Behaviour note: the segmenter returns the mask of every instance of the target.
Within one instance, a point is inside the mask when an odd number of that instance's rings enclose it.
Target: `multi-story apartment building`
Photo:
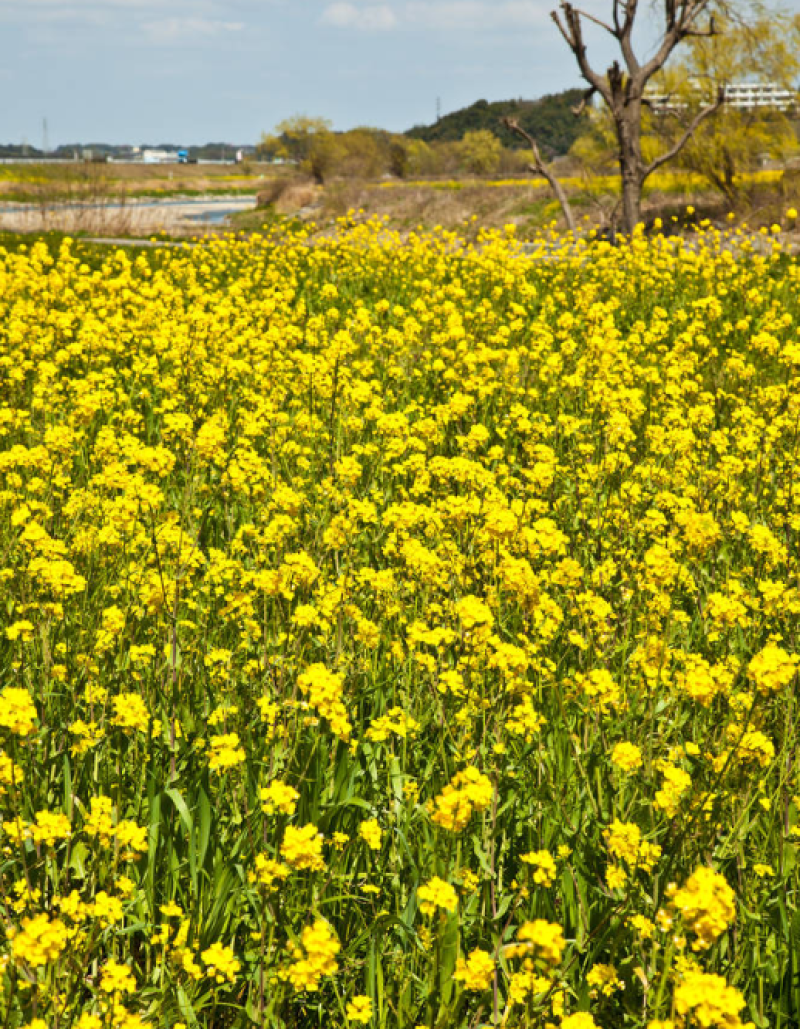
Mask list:
[[[732,109],[743,111],[751,111],[755,109],[769,109],[787,112],[795,110],[798,104],[798,97],[795,91],[787,89],[773,82],[756,82],[730,83],[722,86],[725,104]],[[687,106],[686,101],[672,94],[668,94],[654,89],[646,89],[645,94],[645,102],[655,111],[669,112],[682,109]],[[696,82],[693,88],[699,93],[708,93],[708,87]]]

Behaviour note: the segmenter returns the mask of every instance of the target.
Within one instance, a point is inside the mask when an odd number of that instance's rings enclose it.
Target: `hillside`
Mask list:
[[[514,117],[536,139],[545,155],[549,157],[565,154],[580,133],[580,121],[571,110],[579,101],[583,93],[582,89],[571,89],[534,100],[509,100],[490,103],[482,99],[463,109],[447,114],[431,125],[414,127],[406,132],[406,136],[429,142],[451,142],[461,140],[467,132],[484,129],[494,132],[507,147],[521,148],[524,142],[501,125],[501,118]]]

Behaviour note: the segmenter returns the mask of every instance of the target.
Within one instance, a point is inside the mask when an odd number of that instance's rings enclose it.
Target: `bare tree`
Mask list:
[[[714,20],[709,11],[715,0],[660,0],[664,22],[662,32],[652,56],[640,61],[633,48],[633,32],[640,0],[612,0],[611,21],[607,22],[574,6],[569,0],[561,0],[560,11],[552,11],[552,17],[576,59],[581,74],[588,85],[583,101],[576,110],[578,114],[595,94],[599,95],[611,114],[615,130],[621,179],[622,224],[625,231],[631,232],[640,220],[642,186],[651,174],[678,154],[702,122],[719,108],[723,101],[722,88],[711,102],[700,108],[672,146],[648,162],[643,158],[641,140],[643,107],[646,103],[645,90],[651,79],[662,69],[676,47],[688,37],[715,35]],[[584,37],[584,21],[591,22],[609,33],[617,42],[624,67],[616,59],[603,75],[590,64]],[[517,126],[509,126],[524,135]]]
[[[527,141],[532,150],[533,160],[529,167],[531,171],[544,177],[550,186],[561,207],[568,229],[574,232],[575,228],[574,217],[564,188],[542,159],[539,148],[534,138],[525,130],[521,127],[516,119],[506,117],[502,119],[504,125]]]

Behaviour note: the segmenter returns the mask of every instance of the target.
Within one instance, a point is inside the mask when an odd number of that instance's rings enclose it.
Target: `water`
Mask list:
[[[49,215],[61,211],[100,211],[109,216],[126,213],[133,214],[140,211],[155,212],[162,210],[177,214],[196,224],[222,224],[231,214],[256,208],[255,196],[230,197],[178,197],[161,199],[155,198],[128,201],[124,203],[105,202],[93,203],[71,202],[48,204],[18,203],[8,202],[0,204],[0,214],[34,213],[46,210]]]
[[[254,200],[253,203],[246,206],[230,207],[221,207],[213,211],[207,210],[189,213],[186,215],[190,220],[205,224],[220,224],[226,221],[229,216],[244,210],[256,209]]]

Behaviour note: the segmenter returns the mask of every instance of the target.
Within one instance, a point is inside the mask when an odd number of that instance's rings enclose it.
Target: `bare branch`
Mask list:
[[[676,20],[676,0],[665,0],[665,11],[666,31],[668,32],[674,29]]]
[[[626,65],[631,76],[636,75],[640,68],[639,62],[634,53],[632,43],[632,32],[638,4],[638,0],[628,0],[625,4],[625,18],[619,38],[620,46]]]
[[[521,127],[516,119],[505,117],[501,121],[509,130],[517,134],[527,142],[531,149],[533,156],[533,164],[529,166],[530,170],[543,176],[550,186],[560,205],[569,230],[574,233],[576,227],[569,201],[561,184],[548,168],[543,160],[535,139],[525,130]]]
[[[575,14],[586,19],[602,28],[617,39],[618,37],[618,33],[615,28],[593,15],[581,9],[573,8]]]
[[[694,25],[699,16],[708,8],[712,0],[667,0],[667,26],[658,49],[651,59],[641,69],[642,86],[658,71],[663,67],[672,52],[681,40],[694,31]]]
[[[717,111],[724,102],[724,90],[720,87],[715,101],[700,110],[684,132],[672,147],[649,163],[644,170],[642,182],[661,166],[675,157],[686,144],[703,121]]]
[[[611,101],[611,94],[605,81],[590,65],[587,57],[580,18],[580,15],[567,0],[561,0],[561,8],[563,16],[554,10],[551,15],[561,34],[574,54],[583,78],[601,94],[609,105]]]
[[[709,5],[712,0],[685,0],[681,2],[678,0],[677,7],[678,14],[676,26],[679,32],[680,38],[690,29],[699,16]]]
[[[584,93],[579,103],[571,108],[573,114],[577,117],[581,115],[589,102],[597,91],[594,86],[590,86]]]
[[[554,21],[566,43],[574,53],[577,43],[574,38],[569,32],[567,28],[562,21],[557,11],[551,11],[551,19]]]
[[[684,32],[684,38],[690,37],[705,38],[709,38],[718,35],[713,15],[710,18],[708,26],[704,29],[690,29]]]

